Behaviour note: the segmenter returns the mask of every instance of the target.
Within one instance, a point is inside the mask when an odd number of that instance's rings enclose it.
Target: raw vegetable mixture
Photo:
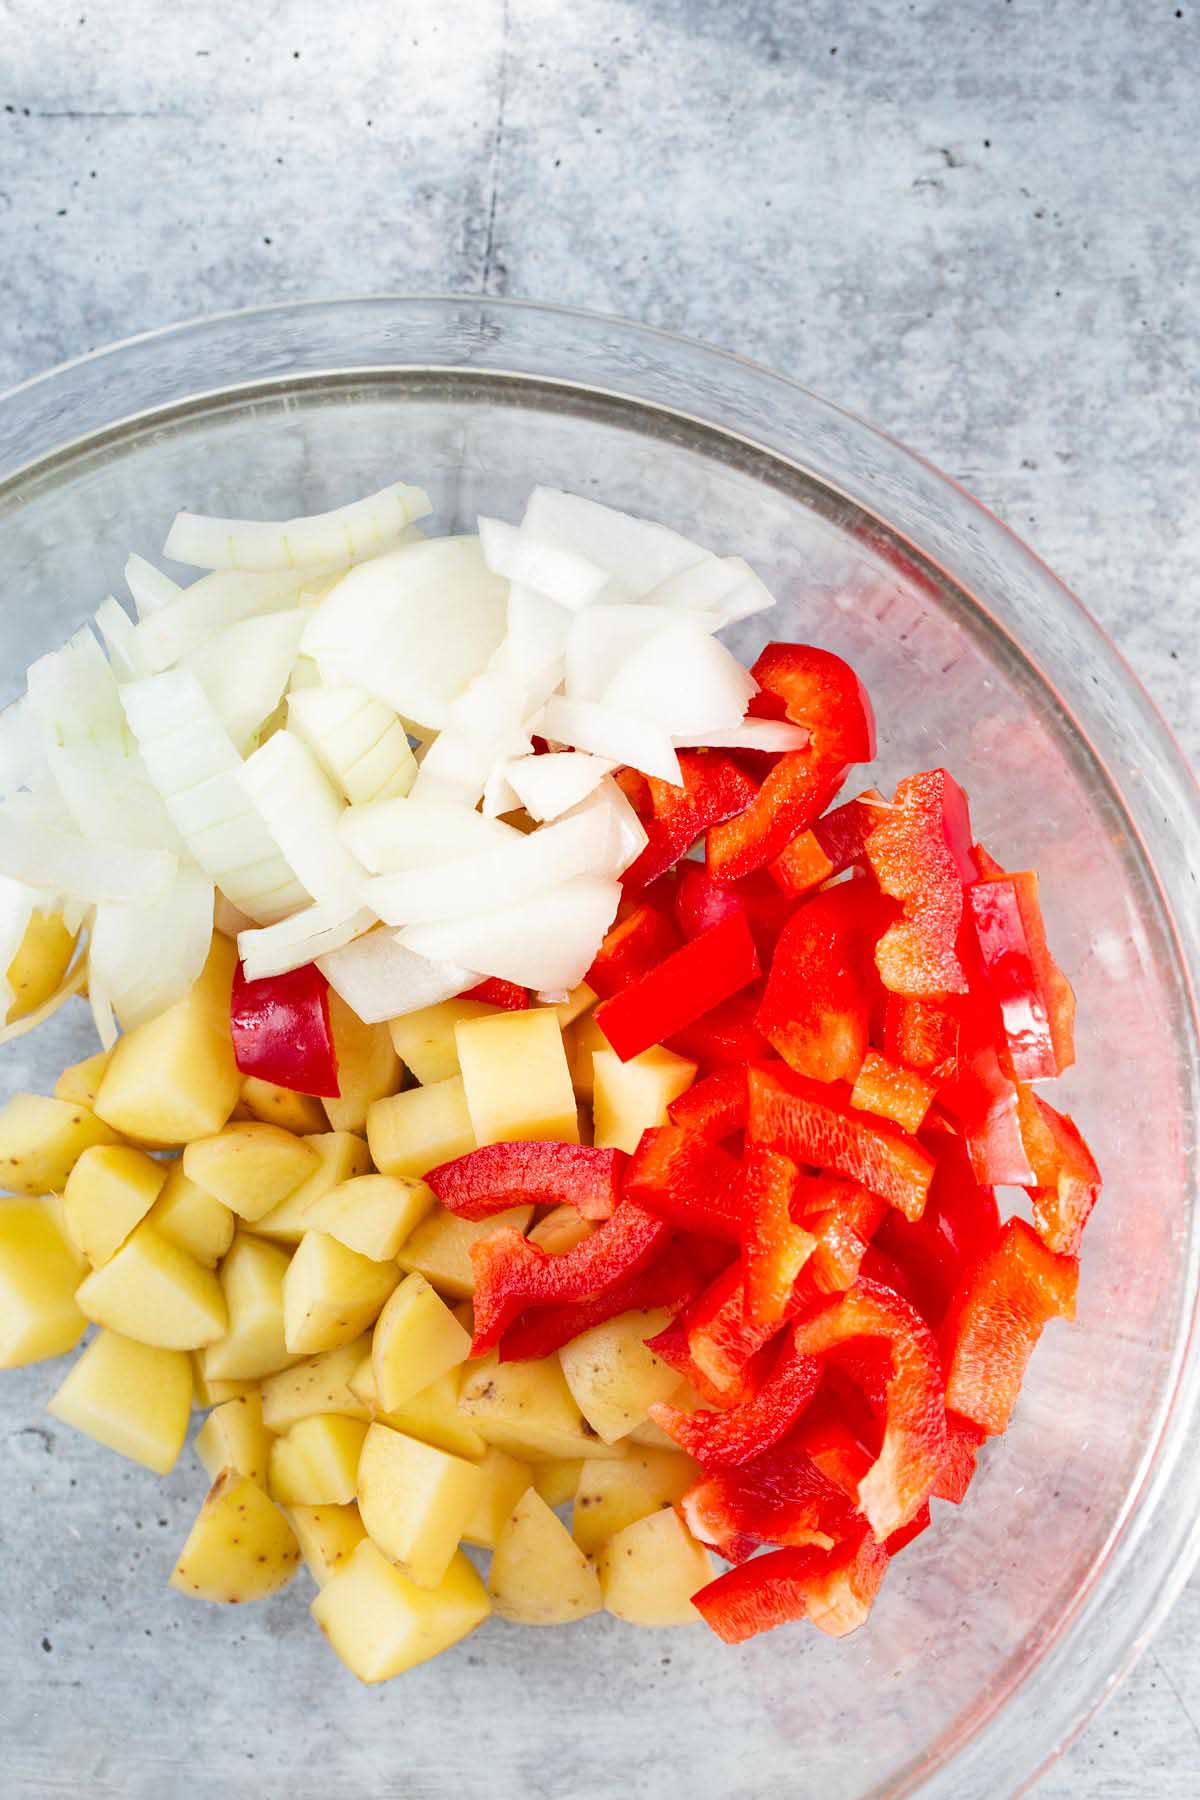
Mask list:
[[[135,555],[125,569],[137,621],[112,598],[67,646],[32,665],[25,695],[0,716],[0,955],[9,1038],[86,993],[102,1049],[62,1074],[52,1098],[15,1094],[0,1124],[0,1368],[62,1355],[99,1327],[50,1400],[52,1414],[160,1473],[181,1453],[193,1405],[209,1410],[195,1447],[213,1483],[170,1579],[184,1595],[237,1603],[277,1591],[304,1559],[319,1588],[311,1610],[339,1656],[364,1682],[385,1679],[453,1645],[493,1612],[535,1626],[607,1611],[642,1626],[705,1622],[730,1644],[792,1619],[838,1636],[863,1623],[893,1557],[965,1497],[987,1439],[1005,1431],[1042,1327],[1074,1313],[1080,1239],[1101,1180],[1077,1127],[1038,1090],[1074,1062],[1074,996],[1047,947],[1034,872],[1009,872],[974,839],[965,793],[943,768],[840,796],[875,748],[871,705],[853,670],[828,648],[770,641],[747,671],[715,635],[774,604],[748,565],[584,498],[536,488],[519,526],[480,518],[478,536],[424,537],[425,494],[400,484],[337,512],[275,525],[178,514],[165,555],[207,572],[184,587]],[[1001,1216],[995,1188],[1025,1189],[1031,1219]],[[486,1583],[461,1545],[492,1552]]]

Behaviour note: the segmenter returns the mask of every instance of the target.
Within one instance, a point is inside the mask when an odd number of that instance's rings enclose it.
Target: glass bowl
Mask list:
[[[881,722],[877,781],[948,761],[970,792],[978,833],[1007,864],[1040,869],[1053,944],[1079,994],[1082,1055],[1062,1094],[1094,1144],[1108,1183],[1087,1239],[1078,1325],[1047,1330],[1009,1434],[989,1449],[970,1495],[896,1562],[867,1629],[838,1643],[796,1626],[730,1651],[703,1630],[643,1633],[602,1617],[546,1634],[493,1622],[451,1654],[383,1689],[361,1689],[335,1663],[308,1618],[301,1586],[242,1613],[194,1606],[164,1584],[205,1482],[189,1454],[165,1483],[54,1425],[41,1410],[61,1371],[38,1367],[0,1381],[8,1470],[0,1495],[7,1628],[0,1651],[0,1717],[8,1775],[18,1791],[262,1794],[329,1800],[388,1792],[608,1796],[847,1800],[914,1793],[993,1800],[1020,1790],[1068,1740],[1131,1663],[1187,1576],[1200,1543],[1200,1364],[1196,1348],[1197,1164],[1198,795],[1161,721],[1100,630],[1036,557],[955,485],[883,435],[783,378],[698,344],[557,308],[470,299],[379,299],[237,313],[138,339],[52,372],[0,400],[0,619],[6,699],[32,656],[62,641],[118,583],[128,549],[156,555],[176,507],[276,518],[322,509],[403,476],[430,487],[439,529],[469,529],[478,510],[513,518],[533,482],[561,485],[658,519],[753,563],[781,600],[776,613],[733,634],[748,657],[766,636],[816,638],[858,665]],[[6,1089],[42,1085],[89,1047],[87,1022],[74,1018],[6,1051]]]

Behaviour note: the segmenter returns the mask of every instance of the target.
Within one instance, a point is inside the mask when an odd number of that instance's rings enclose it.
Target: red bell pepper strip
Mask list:
[[[714,1273],[709,1242],[681,1235],[672,1242],[670,1254],[662,1256],[628,1279],[587,1300],[527,1310],[504,1332],[499,1345],[500,1361],[542,1360],[588,1329],[631,1311],[681,1310],[708,1284]]]
[[[822,1356],[853,1339],[886,1339],[891,1351],[891,1372],[886,1385],[886,1426],[879,1456],[859,1485],[858,1504],[880,1543],[909,1523],[928,1499],[946,1461],[945,1398],[937,1344],[928,1326],[912,1306],[893,1293],[860,1279],[854,1288],[814,1316],[798,1321],[792,1332],[797,1353]]]
[[[676,1054],[697,1062],[706,1071],[734,1068],[743,1069],[748,1062],[769,1057],[770,1050],[755,1023],[762,996],[761,986],[755,984],[704,1015],[666,1041],[666,1047]]]
[[[249,981],[239,960],[233,977],[229,1020],[238,1070],[283,1088],[325,1098],[340,1098],[337,1060],[329,1013],[328,982],[314,964],[307,964],[285,974]]]
[[[1029,1088],[1018,1085],[1018,1118],[1021,1137],[1034,1174],[1034,1185],[1027,1189],[1033,1202],[1034,1224],[1047,1248],[1062,1255],[1077,1255],[1085,1225],[1100,1194],[1102,1182],[1096,1162],[1072,1118],[1057,1111]]]
[[[951,1303],[940,1334],[947,1376],[946,1405],[991,1436],[1006,1431],[1030,1357],[1045,1324],[1053,1317],[1075,1318],[1078,1260],[1050,1252],[1033,1230],[1023,1221],[1014,1217],[1004,1225],[994,1245],[966,1273]]]
[[[745,1130],[748,1111],[748,1089],[745,1068],[720,1069],[697,1082],[668,1106],[668,1116],[672,1124],[696,1133],[714,1144]]]
[[[1075,1001],[1072,990],[1049,952],[1039,900],[1037,875],[1030,870],[980,881],[968,890],[969,903],[987,980],[1000,1008],[1012,1072],[1020,1080],[1049,1079],[1061,1074],[1075,1061],[1074,1032]]]
[[[667,1403],[656,1403],[648,1409],[652,1421],[707,1470],[735,1467],[762,1455],[788,1433],[821,1384],[822,1369],[818,1358],[798,1351],[796,1326],[784,1340],[773,1366],[749,1396],[728,1410],[715,1412],[700,1410],[690,1413]]]
[[[627,1061],[678,1032],[754,981],[760,971],[757,953],[745,916],[738,914],[718,924],[667,957],[655,967],[598,1005],[593,1016],[621,1061]]]
[[[908,777],[897,785],[891,812],[884,815],[866,841],[866,854],[882,890],[903,903],[904,915],[883,933],[874,955],[884,986],[894,993],[928,999],[968,992],[968,981],[956,948],[964,906],[964,884],[977,875],[970,857],[970,827],[966,796],[945,770],[940,769]]]
[[[814,1300],[849,1288],[857,1278],[864,1253],[886,1215],[894,1210],[876,1196],[853,1183],[831,1176],[802,1176],[794,1205],[795,1215],[818,1237],[810,1268],[813,1282],[810,1298]]]
[[[526,1010],[529,1006],[528,990],[506,979],[491,977],[486,978],[464,993],[461,998],[482,1002],[504,1010]]]
[[[856,863],[865,861],[865,841],[891,806],[877,789],[871,789],[827,813],[788,845],[771,865],[770,874],[784,893],[793,897],[803,896]]]
[[[1018,1087],[1003,1071],[995,1049],[987,1044],[961,1052],[956,1076],[939,1089],[938,1103],[955,1120],[966,1143],[977,1182],[986,1185],[1032,1186],[1036,1180],[1020,1128]]]
[[[879,895],[871,881],[851,881],[819,894],[798,907],[779,938],[756,1023],[773,1048],[799,1074],[823,1082],[856,1079],[867,1048],[872,1000],[878,981],[872,960],[875,943],[895,910]]]
[[[759,1324],[746,1317],[744,1268],[740,1259],[723,1270],[672,1325],[650,1342],[650,1348],[704,1391],[730,1402],[741,1395],[750,1362],[778,1330],[776,1323]]]
[[[831,1170],[845,1176],[897,1207],[908,1218],[920,1217],[933,1173],[933,1160],[917,1141],[896,1127],[853,1111],[845,1084],[824,1084],[804,1079],[781,1067],[770,1069],[752,1068],[749,1073],[749,1107],[748,1134],[751,1140],[782,1151],[798,1163]]]
[[[933,1489],[933,1496],[953,1504],[960,1504],[976,1472],[978,1452],[987,1435],[969,1420],[950,1414],[947,1419],[947,1460],[942,1473]]]
[[[679,946],[681,939],[673,920],[647,902],[642,902],[618,920],[608,931],[585,978],[587,982],[602,999],[613,995],[656,966]]]
[[[930,1132],[924,1140],[928,1148],[935,1149],[936,1165],[925,1212],[920,1220],[911,1223],[892,1210],[881,1225],[878,1240],[880,1249],[897,1261],[907,1277],[919,1310],[931,1325],[939,1327],[964,1270],[992,1243],[1001,1225],[993,1189],[976,1184],[962,1140],[949,1134]]]
[[[801,1546],[819,1542],[826,1549],[853,1529],[854,1502],[820,1470],[794,1433],[752,1461],[734,1469],[714,1471],[704,1476],[684,1495],[679,1507],[694,1537],[716,1548],[727,1560],[742,1561],[746,1552],[765,1544]]]
[[[915,1071],[889,1060],[876,1051],[868,1050],[855,1077],[851,1098],[851,1106],[889,1119],[911,1134],[918,1133],[937,1091],[936,1085]]]
[[[746,1151],[738,1185],[744,1242],[745,1302],[747,1317],[756,1324],[780,1323],[786,1313],[797,1278],[816,1246],[816,1237],[793,1221],[791,1209],[799,1182],[799,1172],[791,1159],[763,1146],[751,1145]]]
[[[681,866],[674,894],[675,917],[683,936],[690,940],[736,911],[745,913],[761,957],[768,962],[781,932],[794,909],[794,901],[763,873],[750,876],[739,882],[716,882],[699,863],[688,861]]]
[[[645,1129],[624,1175],[625,1197],[678,1227],[732,1242],[740,1242],[743,1230],[738,1163],[727,1152],[695,1132],[673,1125]]]
[[[887,1540],[885,1546],[889,1559],[894,1557],[904,1548],[929,1529],[932,1523],[931,1509],[928,1501],[907,1525],[891,1535]]]
[[[924,1075],[936,1084],[952,1078],[957,1069],[961,1024],[960,1012],[953,1001],[936,1001],[907,996],[887,994],[883,1020],[883,1048],[889,1059]]]
[[[692,1601],[710,1628],[728,1644],[739,1643],[784,1623],[809,1618],[815,1627],[831,1636],[845,1636],[865,1621],[888,1566],[888,1548],[875,1542],[868,1531],[859,1529],[828,1553],[812,1547],[778,1549],[732,1568],[692,1596]]]
[[[555,1142],[523,1141],[493,1143],[431,1169],[424,1178],[442,1205],[458,1216],[476,1221],[529,1201],[539,1205],[572,1204],[586,1220],[609,1219],[620,1199],[622,1171],[628,1159],[623,1151]]]
[[[550,1256],[512,1227],[502,1227],[470,1247],[475,1276],[473,1358],[487,1354],[524,1310],[585,1301],[609,1290],[647,1266],[664,1249],[671,1236],[671,1226],[625,1200],[593,1234],[562,1255]]]
[[[823,1387],[816,1400],[803,1415],[797,1428],[787,1442],[802,1450],[837,1491],[856,1508],[859,1486],[874,1460],[874,1453],[868,1450],[847,1421],[844,1408],[838,1404],[828,1387]]]
[[[737,881],[773,862],[798,833],[805,831],[842,788],[848,770],[846,766],[815,763],[808,748],[785,754],[767,776],[752,803],[736,817],[708,832],[706,847],[706,867],[716,880]]]
[[[645,848],[621,879],[631,893],[645,887],[679,862],[706,831],[741,812],[754,800],[758,785],[730,754],[724,751],[699,749],[679,752],[682,787],[653,777],[644,777],[645,787],[635,794],[626,789],[649,837]]]

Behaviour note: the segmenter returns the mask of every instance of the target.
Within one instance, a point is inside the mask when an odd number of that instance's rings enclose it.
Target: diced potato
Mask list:
[[[296,1246],[309,1226],[308,1215],[311,1208],[339,1185],[370,1172],[371,1158],[367,1145],[360,1136],[344,1132],[322,1132],[302,1140],[317,1156],[317,1165],[313,1173],[278,1206],[254,1224],[255,1234]]]
[[[351,1249],[376,1261],[393,1259],[404,1241],[434,1205],[434,1195],[426,1183],[376,1174],[357,1176],[338,1185],[310,1206],[307,1216],[309,1228],[327,1232]]]
[[[236,952],[232,942],[216,934],[207,964],[188,995],[164,1012],[119,1038],[103,1077],[96,1102],[97,1116],[126,1136],[151,1147],[182,1145],[218,1132],[230,1116],[240,1096],[242,1078],[236,1066],[229,1024],[229,1003]]]
[[[277,1433],[285,1432],[300,1419],[326,1413],[342,1414],[354,1418],[369,1419],[369,1406],[351,1391],[348,1383],[361,1361],[370,1354],[370,1338],[365,1334],[356,1340],[298,1363],[293,1367],[265,1378],[262,1384],[263,1418],[269,1429]]]
[[[665,1507],[677,1505],[690,1487],[702,1478],[699,1466],[684,1453],[646,1448],[634,1451],[622,1462],[590,1461],[583,1463],[574,1497],[573,1536],[586,1555],[596,1555],[608,1540],[634,1522]]]
[[[86,1277],[77,1290],[76,1299],[83,1313],[96,1323],[143,1343],[166,1349],[190,1350],[211,1344],[226,1332],[228,1321],[226,1302],[216,1275],[143,1222],[105,1264]]]
[[[373,1101],[397,1093],[403,1076],[403,1068],[395,1050],[386,1024],[364,1024],[334,990],[328,993],[331,1026],[337,1063],[340,1098],[325,1098],[323,1104],[331,1129],[360,1133],[365,1129],[368,1107]]]
[[[298,1505],[287,1508],[287,1515],[299,1542],[306,1565],[318,1587],[322,1587],[349,1559],[359,1544],[367,1539],[356,1504],[333,1506],[316,1506]]]
[[[325,1233],[308,1230],[292,1258],[283,1282],[285,1340],[289,1351],[307,1355],[333,1349],[356,1338],[376,1319],[385,1301],[400,1279],[395,1262],[376,1262],[359,1255]]]
[[[625,1441],[632,1447],[636,1445],[652,1449],[678,1452],[678,1446],[657,1424],[647,1418],[630,1431]],[[668,1396],[669,1404],[687,1412],[708,1408],[709,1403],[686,1379]]]
[[[583,1218],[572,1204],[562,1204],[552,1209],[528,1233],[529,1240],[551,1255],[560,1255],[573,1248],[593,1233],[596,1228],[592,1222]]]
[[[362,1542],[330,1578],[312,1604],[311,1612],[342,1662],[364,1683],[379,1683],[432,1658],[464,1638],[490,1615],[491,1603],[477,1573],[462,1551],[454,1555],[439,1585],[431,1590],[416,1586],[369,1541]]]
[[[56,1419],[71,1425],[124,1456],[162,1475],[173,1468],[186,1437],[191,1410],[192,1372],[189,1356],[180,1351],[151,1347],[103,1329],[84,1350],[47,1406]]]
[[[585,1465],[581,1459],[573,1458],[534,1465],[533,1484],[541,1498],[552,1508],[563,1505],[575,1498],[581,1471]],[[622,1462],[604,1463],[605,1467],[621,1468]]]
[[[372,1159],[382,1174],[413,1179],[421,1178],[432,1168],[475,1149],[476,1145],[461,1075],[432,1085],[414,1088],[373,1103],[368,1110],[367,1133]]]
[[[647,1418],[650,1405],[669,1399],[679,1384],[678,1373],[649,1350],[646,1340],[664,1329],[674,1315],[666,1309],[625,1313],[585,1331],[562,1348],[560,1358],[566,1382],[585,1419],[607,1443],[614,1443]]]
[[[166,1179],[158,1198],[147,1215],[148,1222],[164,1237],[186,1251],[205,1266],[215,1267],[228,1250],[233,1240],[236,1220],[232,1211],[188,1178],[179,1159],[167,1166]]]
[[[300,1358],[287,1349],[284,1334],[283,1282],[290,1258],[285,1250],[240,1232],[220,1267],[220,1284],[228,1310],[228,1332],[204,1353],[204,1373],[208,1380],[255,1380],[290,1366]]]
[[[605,1609],[630,1623],[654,1627],[693,1624],[700,1620],[690,1597],[714,1578],[715,1571],[710,1553],[692,1537],[674,1507],[658,1510],[625,1527],[611,1538],[600,1553],[598,1569]]]
[[[594,1141],[598,1147],[623,1149],[633,1154],[644,1130],[666,1123],[668,1105],[693,1085],[698,1065],[659,1046],[623,1063],[610,1048],[597,1049],[593,1055],[594,1087],[593,1097]]]
[[[283,1505],[347,1505],[355,1499],[358,1461],[368,1429],[367,1421],[334,1414],[323,1414],[299,1420],[285,1436],[275,1439],[270,1448],[269,1491],[274,1500]]]
[[[209,1380],[204,1369],[205,1349],[189,1353],[193,1368],[193,1406],[203,1410],[259,1391],[257,1382],[216,1379]]]
[[[68,969],[75,948],[76,936],[67,930],[61,912],[35,909],[30,918],[21,942],[6,971],[7,984],[13,996],[7,1011],[5,1023],[11,1023],[32,1013],[55,993]]]
[[[86,1149],[99,1145],[118,1145],[121,1141],[119,1134],[84,1105],[19,1092],[11,1097],[0,1113],[0,1185],[16,1194],[39,1195],[62,1190],[75,1164]]]
[[[223,1469],[212,1484],[171,1575],[170,1584],[184,1594],[215,1602],[235,1604],[265,1597],[285,1587],[295,1574],[302,1555],[294,1533],[286,1518],[257,1483],[234,1469]]]
[[[591,1457],[621,1457],[626,1453],[621,1446],[606,1446],[585,1421],[566,1383],[556,1355],[539,1361],[501,1363],[496,1352],[468,1364],[459,1400],[459,1411],[487,1442],[533,1464]]]
[[[467,1108],[477,1144],[533,1139],[578,1142],[578,1129],[575,1100],[560,1027],[553,1007],[499,1013],[488,1018],[458,1024],[456,1034]]]
[[[0,1197],[0,1368],[12,1368],[64,1354],[80,1342],[88,1323],[74,1296],[80,1279],[79,1257],[56,1220],[54,1209],[43,1200]]]
[[[369,1426],[358,1466],[357,1488],[359,1509],[367,1533],[380,1550],[419,1586],[434,1589],[444,1577],[481,1491],[482,1481],[478,1465],[378,1423]]]
[[[247,1076],[242,1081],[239,1108],[260,1121],[276,1125],[301,1137],[324,1133],[328,1124],[323,1105],[319,1098],[298,1093],[253,1076]]]
[[[378,1403],[384,1412],[393,1411],[451,1369],[467,1361],[472,1340],[422,1274],[410,1273],[393,1291],[377,1320],[372,1339],[372,1358]]]
[[[320,1164],[310,1144],[277,1126],[251,1121],[229,1124],[216,1135],[188,1143],[182,1157],[185,1176],[249,1223],[262,1219],[312,1176]]]
[[[454,1299],[467,1299],[474,1293],[474,1271],[470,1254],[471,1245],[491,1235],[503,1225],[524,1232],[532,1221],[534,1207],[523,1204],[484,1220],[471,1221],[459,1218],[437,1205],[405,1240],[396,1255],[401,1269],[421,1274],[439,1292]]]
[[[459,1400],[465,1369],[460,1367],[449,1370],[392,1412],[385,1412],[378,1403],[372,1363],[368,1355],[351,1380],[351,1390],[368,1404],[373,1420],[469,1460],[481,1460],[487,1448],[484,1439],[459,1411]]]
[[[197,1434],[194,1445],[195,1451],[211,1481],[225,1468],[232,1468],[266,1488],[272,1437],[264,1423],[261,1395],[256,1393],[223,1402],[212,1410]]]
[[[109,1259],[150,1210],[162,1190],[167,1173],[163,1165],[134,1147],[117,1145],[95,1145],[83,1152],[68,1178],[63,1195],[66,1225],[71,1238],[93,1267],[99,1267]]]
[[[593,1014],[587,1013],[564,1032],[564,1040],[573,1087],[578,1099],[591,1100],[594,1092],[594,1077],[593,1056],[596,1051],[610,1051],[608,1041]]]
[[[457,998],[424,1008],[390,1021],[389,1031],[394,1050],[418,1082],[425,1086],[440,1083],[461,1074],[455,1030],[458,1023],[493,1015],[498,1009],[481,1002]]]
[[[581,983],[570,992],[566,1001],[554,1004],[552,1008],[558,1020],[560,1029],[564,1032],[597,1004],[598,996],[586,981]]]
[[[537,1626],[561,1624],[599,1612],[602,1602],[598,1575],[558,1517],[532,1487],[521,1496],[498,1534],[487,1583],[497,1614],[514,1622]]]
[[[464,1541],[482,1548],[493,1549],[500,1531],[523,1493],[534,1483],[534,1472],[530,1465],[522,1463],[493,1447],[489,1447],[478,1465],[482,1481],[475,1504],[463,1530]]]
[[[54,1097],[70,1104],[81,1105],[93,1110],[100,1083],[111,1056],[111,1051],[101,1051],[92,1056],[64,1069],[55,1083]]]

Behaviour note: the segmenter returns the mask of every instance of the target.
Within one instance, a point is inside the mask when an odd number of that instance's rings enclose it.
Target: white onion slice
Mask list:
[[[132,553],[127,560],[124,571],[126,583],[140,620],[176,601],[183,591],[181,585],[140,555]]]
[[[564,691],[569,698],[599,702],[629,659],[662,631],[677,623],[677,616],[669,610],[642,604],[603,605],[588,608],[573,620],[566,646]]]
[[[358,688],[329,688],[314,685],[288,695],[288,724],[313,752],[323,768],[353,806],[406,795],[416,779],[417,767],[402,724],[390,707]]]
[[[482,798],[482,812],[485,817],[494,819],[519,810],[521,805],[519,797],[509,783],[506,773],[507,763],[497,763],[490,771],[485,782]]]
[[[510,589],[506,613],[506,636],[498,654],[516,671],[554,670],[556,678],[552,686],[561,678],[562,661],[575,616],[566,608],[532,589],[513,583]]]
[[[629,868],[647,846],[648,835],[634,808],[621,788],[611,777],[606,777],[598,789],[564,815],[562,821],[587,818],[598,835],[602,827],[607,837],[610,855],[602,870],[604,874],[619,875]]]
[[[725,730],[678,736],[672,739],[678,748],[699,747],[728,747],[776,753],[785,753],[805,748],[811,735],[808,729],[785,720],[747,718],[739,725]]]
[[[203,651],[215,635],[249,618],[294,609],[322,578],[319,571],[305,570],[264,573],[233,570],[206,575],[181,591],[177,600],[140,621],[134,630],[135,651],[142,667],[151,674],[166,670],[194,652]]]
[[[39,823],[11,801],[0,806],[0,873],[19,881],[89,902],[108,900],[134,901],[156,897],[167,887],[175,872],[178,859],[166,850],[137,848],[91,840]]]
[[[216,635],[200,649],[189,654],[182,664],[195,674],[239,752],[245,753],[258,730],[278,705],[286,687],[311,611],[303,606],[244,620]]]
[[[46,762],[43,739],[38,721],[26,692],[0,711],[0,793],[6,796],[47,780]]]
[[[531,900],[457,918],[407,926],[400,934],[400,944],[433,960],[464,961],[484,975],[507,979],[537,991],[572,989],[582,980],[617,909],[622,891],[617,881],[584,876]]]
[[[342,814],[339,829],[343,842],[358,861],[375,875],[421,868],[429,863],[462,860],[520,837],[513,827],[458,806],[427,802],[411,797],[351,808]]]
[[[707,551],[664,526],[604,506],[583,497],[540,486],[533,490],[522,521],[522,532],[549,547],[569,551],[598,565],[620,580],[636,598],[645,597],[656,585],[707,557]]]
[[[216,932],[235,940],[242,931],[252,928],[254,921],[231,901],[227,896],[218,890],[215,895],[213,927]]]
[[[537,821],[553,820],[564,814],[594,791],[617,765],[609,759],[573,750],[548,754],[524,756],[510,761],[504,769],[505,783],[514,797],[514,805],[520,805]]]
[[[671,736],[730,729],[740,724],[758,685],[743,665],[723,646],[692,621],[681,618],[648,641],[626,660],[601,697],[604,705],[623,712],[645,716]]]
[[[133,621],[115,597],[110,595],[101,604],[93,616],[95,626],[102,638],[115,676],[122,682],[139,678],[146,672]]]
[[[606,758],[619,765],[626,765],[676,785],[682,785],[680,766],[668,733],[646,718],[629,715],[607,705],[552,696],[533,729],[551,741]]]
[[[336,914],[346,914],[362,904],[363,871],[338,834],[338,825],[343,807],[311,751],[293,734],[285,730],[276,733],[241,765],[240,776],[243,787],[295,875],[319,905]]]
[[[87,838],[142,848],[180,850],[178,833],[139,756],[92,745],[72,745],[48,750],[49,766],[71,821]]]
[[[213,925],[214,893],[212,881],[192,864],[180,866],[171,884],[155,899],[144,902],[102,902],[97,905],[89,941],[88,980],[106,995],[124,1029],[130,1030],[156,1016],[187,993],[203,969],[210,948]]]
[[[716,617],[714,629],[723,628],[775,606],[774,597],[751,567],[739,557],[711,557],[665,579],[646,596],[646,604]]]
[[[391,933],[378,929],[358,938],[343,948],[319,959],[318,966],[336,992],[364,1023],[373,1024],[422,1009],[459,995],[479,982],[480,974],[462,966],[428,959],[401,945]]]
[[[538,540],[523,529],[499,520],[480,515],[477,522],[485,561],[495,574],[535,591],[571,611],[576,611],[594,602],[612,582],[608,571],[576,553]]]
[[[320,907],[311,906],[267,928],[243,930],[238,937],[238,947],[247,978],[253,980],[286,973],[342,948],[371,928],[376,922],[374,914],[363,908],[339,917]]]
[[[206,569],[272,570],[312,565],[356,562],[392,547],[414,522],[433,511],[428,495],[421,489],[397,482],[373,494],[331,511],[279,522],[218,518],[182,512],[176,515],[164,547],[164,554],[176,561]]]

